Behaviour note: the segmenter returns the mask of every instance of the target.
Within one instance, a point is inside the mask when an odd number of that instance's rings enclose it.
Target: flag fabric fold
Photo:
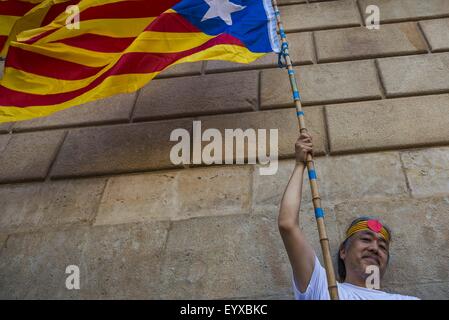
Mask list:
[[[274,12],[270,0],[71,0],[47,0],[39,5],[44,14],[40,14],[40,27],[24,31],[17,35],[17,40],[10,42],[3,78],[0,83],[0,122],[19,121],[48,115],[54,112],[91,101],[108,97],[116,94],[134,92],[146,84],[162,71],[175,64],[205,60],[223,60],[248,64],[266,53],[279,51]],[[77,4],[79,11],[80,28],[67,28],[65,6]],[[26,14],[21,20],[28,19]]]

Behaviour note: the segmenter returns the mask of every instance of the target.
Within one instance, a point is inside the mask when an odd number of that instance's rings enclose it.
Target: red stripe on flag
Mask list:
[[[171,64],[180,59],[220,44],[230,44],[244,46],[240,40],[228,34],[222,34],[200,46],[193,49],[177,53],[158,54],[152,53],[128,53],[122,56],[115,66],[103,74],[86,87],[66,93],[41,95],[25,93],[13,90],[0,86],[0,106],[14,106],[19,107],[51,105],[66,102],[91,90],[102,83],[107,78],[113,75],[140,74],[161,71]]]
[[[56,42],[79,48],[100,52],[110,53],[123,52],[137,37],[122,38],[118,38],[87,33],[79,36],[55,41]]]
[[[102,67],[91,67],[54,58],[22,49],[17,47],[11,46],[9,49],[8,55],[6,61],[6,67],[10,67],[30,73],[48,77],[51,77],[63,80],[79,80],[87,78],[96,74],[104,68]]]
[[[30,10],[35,6],[38,4],[36,4],[31,3],[22,1],[12,0],[8,0],[6,1],[0,1],[0,15],[21,16],[22,16]]]
[[[155,20],[145,29],[146,31],[167,32],[203,32],[180,15],[176,13],[163,13]]]
[[[53,42],[62,43],[75,47],[100,52],[111,53],[124,51],[136,38],[118,38],[87,33],[79,36],[55,41]],[[185,33],[194,32],[201,32],[201,31],[178,14],[174,13],[165,13],[161,15],[146,28],[145,31],[168,32],[181,32]]]
[[[179,2],[181,0],[135,0],[133,1],[125,1],[106,4],[88,8],[80,13],[80,17],[82,21],[96,19],[106,19],[135,18],[156,17]]]
[[[53,29],[45,32],[32,38],[25,41],[21,41],[21,43],[30,44],[32,44],[45,37],[57,31],[59,29]]]
[[[71,5],[76,5],[82,0],[71,0],[69,1],[52,5],[43,20],[41,24],[41,26],[45,26],[50,23],[59,15],[64,12],[65,12],[66,8]]]

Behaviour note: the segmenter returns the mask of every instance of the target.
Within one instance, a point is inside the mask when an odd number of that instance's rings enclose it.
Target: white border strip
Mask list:
[[[275,53],[279,53],[280,51],[280,47],[279,38],[277,34],[277,22],[271,0],[262,0],[264,5],[265,10],[268,20],[268,28],[271,45],[272,49]]]

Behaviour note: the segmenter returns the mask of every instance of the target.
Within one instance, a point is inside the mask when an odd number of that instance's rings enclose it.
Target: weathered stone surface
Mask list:
[[[170,142],[170,136],[173,129],[182,128],[191,131],[192,122],[188,120],[175,120],[138,124],[132,124],[79,129],[75,129],[70,131],[62,147],[51,174],[52,177],[62,177],[96,175],[104,174],[133,172],[174,167],[170,159],[170,151],[172,146],[178,142]]]
[[[288,32],[302,31],[351,26],[356,26],[360,25],[360,15],[354,0],[343,0],[341,1],[322,2],[310,4],[303,4],[280,7],[281,16],[284,23],[285,30]]]
[[[323,202],[328,205],[350,200],[358,200],[408,197],[408,193],[405,179],[398,153],[386,152],[361,155],[337,156],[315,158],[315,167],[318,178],[319,191]],[[295,166],[295,160],[287,160],[279,162],[279,169],[277,175],[265,176],[259,175],[257,170],[254,171],[253,200],[254,207],[259,209],[266,208],[278,209],[286,186]],[[307,168],[304,172],[304,178],[302,202],[307,203],[311,202],[311,196]]]
[[[298,74],[298,84],[303,104],[306,105],[322,103],[332,103],[350,101],[373,99],[377,99],[381,97],[374,64],[372,61],[356,61],[352,62],[336,63],[295,68]],[[290,81],[284,70],[263,70],[261,76],[261,108],[268,108],[289,106],[293,104]]]
[[[154,119],[174,117],[183,117],[187,116],[225,112],[250,111],[257,108],[258,84],[258,71],[246,71],[248,72],[201,76],[187,78],[165,79],[154,81],[144,88],[142,90],[136,103],[136,108],[133,118],[138,120],[145,119]]]
[[[6,233],[25,232],[71,225],[79,225],[91,223],[96,213],[106,180],[95,178],[97,179],[74,180],[70,180],[42,183],[33,183],[13,185],[5,185],[0,187],[0,206],[2,209],[0,217],[0,233]]]
[[[449,209],[449,198],[428,198],[420,200],[408,199],[402,200],[390,199],[380,202],[352,202],[344,203],[335,207],[335,213],[342,238],[346,227],[353,218],[363,215],[369,215],[378,217],[386,223],[392,230],[392,242],[390,247],[391,261],[384,280],[386,286],[396,289],[408,284],[419,282],[425,283],[437,281],[446,281],[449,275],[447,265],[449,254],[447,243],[449,239],[449,217],[447,213]],[[406,294],[417,294],[411,291]]]
[[[5,63],[4,61],[0,60],[0,79],[3,78],[4,67]]]
[[[107,123],[112,123],[129,122],[130,116],[136,97],[136,93],[130,94],[121,94],[109,98],[88,103],[83,105],[77,106],[57,112],[50,116],[24,121],[17,122],[13,127],[13,131],[26,131],[45,128],[53,128],[75,126],[97,125]]]
[[[291,157],[294,155],[294,145],[299,135],[299,129],[295,109],[282,109],[275,110],[235,114],[217,116],[213,116],[200,118],[203,131],[209,128],[215,128],[219,130],[224,140],[224,130],[227,129],[267,129],[267,154],[269,154],[269,129],[278,129],[278,150],[280,158]],[[315,151],[317,155],[325,154],[326,148],[326,135],[324,125],[323,111],[321,107],[311,107],[304,110],[307,121],[307,126],[315,142]],[[245,159],[247,159],[247,154],[248,142],[245,140]],[[221,158],[225,159],[225,153],[223,150]],[[233,158],[235,159],[235,149]]]
[[[142,222],[154,220],[173,220],[186,219],[194,217],[245,213],[249,211],[251,198],[251,166],[216,167],[202,168],[173,171],[161,174],[148,174],[116,177],[110,178],[103,197],[95,223],[96,225],[115,224],[134,222]]]
[[[449,6],[446,0],[428,0],[424,1],[418,0],[361,0],[359,1],[362,13],[365,17],[369,16],[365,12],[366,7],[370,5],[375,5],[379,7],[380,13],[380,22],[389,22],[409,20],[414,20],[424,18],[435,17],[435,18],[449,15]]]
[[[0,298],[5,299],[79,299],[156,299],[161,297],[159,279],[161,252],[167,237],[168,223],[158,223],[144,224],[140,223],[117,226],[97,227],[83,227],[40,233],[16,234],[9,236],[7,248],[2,249],[0,263]],[[69,275],[65,273],[68,265],[75,265],[79,267],[80,273],[80,290],[68,290],[65,285],[66,279]]]
[[[41,180],[45,178],[52,162],[61,143],[64,136],[65,132],[61,131],[49,131],[45,132],[41,132],[17,134],[12,135],[7,145],[0,155],[0,163],[2,164],[0,168],[0,182],[5,183],[5,182],[20,181]]]
[[[449,195],[449,148],[432,148],[420,150],[400,152],[411,191],[413,196],[418,197],[426,197],[442,195]]]
[[[175,77],[180,76],[197,75],[201,74],[203,63],[204,62],[194,62],[192,63],[183,63],[172,66],[168,68],[158,75],[156,78],[160,78]]]
[[[330,139],[330,152],[334,153],[412,147],[445,143],[449,143],[449,118],[447,112],[447,108],[449,101],[449,95],[430,96],[366,102],[329,106],[325,108]],[[429,124],[433,125],[429,131]]]
[[[379,59],[379,65],[381,76],[386,92],[387,97],[394,97],[408,95],[427,94],[436,93],[449,92],[449,72],[447,72],[449,68],[449,53],[437,53],[439,54],[416,56]]]
[[[437,20],[421,21],[419,23],[422,29],[431,48],[432,52],[445,51],[449,50],[449,19],[439,19]]]
[[[215,167],[187,170],[180,172],[179,176],[177,197],[179,202],[180,210],[178,218],[182,218],[200,216],[210,216],[241,213],[249,211],[251,204],[251,182],[252,174],[250,166],[229,166],[225,167]]]
[[[308,32],[302,33],[292,33],[288,35],[289,47],[289,53],[294,65],[310,64],[313,63],[314,56],[312,38],[312,34]],[[272,53],[266,55],[250,64],[241,64],[223,61],[210,61],[206,62],[206,73],[219,72],[231,70],[251,69],[273,67],[278,67],[278,54]]]
[[[218,299],[228,297],[239,297],[265,295],[271,295],[289,290],[291,275],[287,258],[277,227],[277,223],[274,218],[261,215],[250,216],[244,215],[200,218],[172,223],[166,249],[166,253],[163,258],[161,280],[164,285],[163,299],[177,299],[181,298],[198,299]]]
[[[98,214],[95,220],[95,225],[104,225],[119,224],[133,222],[142,222],[152,220],[167,220],[174,219],[179,212],[179,208],[177,194],[178,176],[180,172],[174,171],[163,173],[154,173],[134,175],[128,175],[113,177],[109,178],[98,210]]]
[[[426,44],[419,33],[416,23],[404,23],[400,24],[384,25],[378,30],[370,30],[365,27],[320,31],[316,32],[315,36],[317,48],[317,57],[319,62],[324,62],[368,58],[386,56],[400,55],[422,53],[427,52]]]

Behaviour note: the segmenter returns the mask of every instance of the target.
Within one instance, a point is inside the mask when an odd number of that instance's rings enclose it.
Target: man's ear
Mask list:
[[[339,255],[340,259],[344,260],[346,256],[345,243],[343,243],[340,247],[339,251]]]

